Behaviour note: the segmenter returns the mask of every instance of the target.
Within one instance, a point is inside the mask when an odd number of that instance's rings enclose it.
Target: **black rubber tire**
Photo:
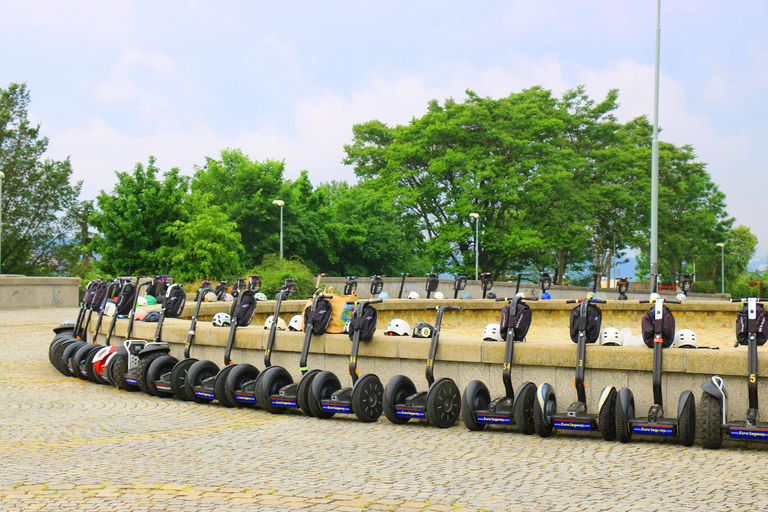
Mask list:
[[[225,383],[225,392],[227,399],[237,407],[243,407],[254,408],[257,404],[254,402],[245,402],[237,400],[236,391],[244,386],[247,382],[255,380],[260,374],[259,370],[254,366],[250,364],[237,364],[229,373]]]
[[[191,398],[188,396],[186,386],[185,387],[186,376],[189,369],[198,360],[193,358],[189,358],[181,361],[175,365],[171,373],[171,389],[175,397],[184,401],[191,401]]]
[[[219,404],[220,405],[229,408],[235,407],[236,403],[230,401],[226,394],[225,388],[228,375],[234,369],[236,365],[230,364],[221,369],[221,370],[216,376],[214,382],[214,395]]]
[[[89,353],[85,360],[85,368],[88,380],[93,383],[99,383],[99,377],[96,375],[93,363],[93,360],[96,354],[104,347],[99,345],[98,344],[96,349]]]
[[[353,389],[352,400],[352,410],[360,421],[365,422],[376,422],[381,415],[383,410],[383,386],[378,376],[371,374],[367,374],[360,378],[355,385]]]
[[[71,376],[66,366],[66,364],[63,360],[63,352],[71,345],[75,343],[80,343],[76,340],[71,340],[64,342],[60,343],[54,350],[54,366],[62,375],[67,376]]]
[[[386,417],[392,424],[405,424],[411,419],[406,416],[399,416],[396,411],[395,406],[404,402],[406,397],[416,393],[416,388],[412,381],[408,377],[401,375],[397,375],[388,381],[384,391],[383,404],[383,410]]]
[[[73,342],[78,340],[72,335],[68,336],[65,332],[56,336],[49,346],[49,360],[54,367],[56,367],[56,362],[54,355],[57,349],[62,343]]]
[[[156,383],[161,380],[163,375],[170,374],[172,370],[178,362],[176,358],[167,354],[163,354],[163,355],[153,360],[149,366],[146,379],[148,388],[153,392],[153,396],[157,396],[162,398],[166,398],[174,396],[173,392],[164,390],[158,389]]]
[[[625,415],[621,400],[620,395],[617,395],[615,405],[615,424],[617,439],[623,443],[627,443],[631,441],[633,430],[629,421],[634,414],[634,405],[632,402],[629,407],[630,417]]]
[[[112,379],[118,389],[132,392],[142,390],[139,386],[134,384],[128,383],[125,378],[128,371],[128,359],[121,354],[116,354],[112,368]]]
[[[81,347],[72,355],[72,366],[74,374],[73,376],[83,380],[88,380],[87,373],[83,376],[84,366],[81,370],[81,365],[88,354],[96,348],[98,351],[99,345],[87,343]]]
[[[437,381],[431,386],[427,396],[426,409],[425,411],[427,419],[435,426],[439,428],[447,428],[453,426],[457,421],[461,414],[461,393],[458,387],[452,379],[445,378]]]
[[[554,428],[554,422],[547,424],[545,420],[544,413],[542,409],[537,396],[533,408],[534,427],[536,432],[540,437],[545,438],[549,437],[552,433]],[[551,400],[555,401],[555,406],[554,410],[556,411],[556,398],[553,392],[548,394],[547,401]]]
[[[513,414],[518,431],[526,435],[531,435],[536,433],[534,421],[534,409],[537,403],[536,393],[538,388],[534,385],[530,385],[517,392],[522,394],[516,397],[516,401],[514,407]]]
[[[718,398],[703,390],[698,409],[698,422],[700,429],[700,437],[702,447],[710,449],[718,449],[721,447],[723,438],[721,425],[722,419],[722,404]]]
[[[612,441],[616,438],[616,425],[615,421],[616,417],[616,413],[615,413],[617,392],[615,388],[613,388],[603,405],[603,407],[599,412],[598,421],[602,438],[603,440]]]
[[[293,379],[289,372],[283,368],[278,366],[273,366],[266,369],[258,375],[255,385],[255,394],[259,407],[268,412],[276,414],[285,412],[285,408],[272,405],[270,396],[278,393],[281,388],[285,386],[293,383]]]
[[[678,434],[680,443],[684,446],[689,447],[693,445],[695,440],[696,426],[696,414],[695,397],[691,392],[685,402],[679,418],[678,419]]]
[[[486,385],[481,381],[477,380],[473,380],[466,387],[462,397],[461,415],[464,425],[471,431],[478,431],[484,429],[486,425],[485,423],[479,423],[476,419],[475,411],[482,410],[486,410],[491,400],[490,394]]]
[[[197,403],[204,404],[210,403],[214,399],[201,397],[195,394],[194,388],[208,378],[213,378],[218,374],[219,370],[218,366],[211,361],[206,360],[202,360],[196,362],[190,366],[187,372],[185,383],[186,394],[191,400]]]
[[[64,371],[64,375],[72,377],[76,375],[72,366],[72,359],[75,354],[82,346],[86,345],[86,343],[81,341],[77,341],[66,346],[62,352],[60,358],[60,363]]]
[[[116,383],[113,377],[113,369],[115,364],[116,358],[120,355],[116,353],[112,353],[108,358],[104,368],[104,375],[107,379],[106,384],[116,388]]]
[[[329,419],[333,417],[335,413],[331,411],[325,411],[320,404],[320,400],[328,399],[333,393],[341,388],[339,380],[333,373],[326,371],[321,371],[315,378],[312,384],[312,391],[310,399],[310,406],[315,417],[322,419]]]
[[[319,372],[319,370],[310,370],[302,376],[298,386],[296,399],[297,401],[297,408],[301,410],[305,415],[312,417],[314,416],[310,406],[311,394],[311,388],[313,380]]]
[[[156,396],[156,389],[154,386],[150,387],[148,380],[148,374],[149,368],[153,361],[166,354],[163,352],[155,351],[157,352],[152,352],[140,358],[136,371],[136,380],[141,391],[151,396]]]

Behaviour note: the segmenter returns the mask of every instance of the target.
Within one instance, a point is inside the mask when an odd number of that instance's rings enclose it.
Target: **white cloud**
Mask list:
[[[147,54],[135,51],[125,51],[121,57],[116,69],[119,72],[127,72],[131,67],[144,65],[164,75],[171,75],[175,68],[175,64],[174,60],[159,52]]]

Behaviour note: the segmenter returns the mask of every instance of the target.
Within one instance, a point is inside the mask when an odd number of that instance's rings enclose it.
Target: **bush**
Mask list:
[[[295,278],[298,293],[291,298],[302,298],[314,292],[315,279],[313,274],[300,258],[296,256],[290,259],[285,259],[281,260],[278,255],[270,254],[264,257],[261,264],[247,274],[251,275],[254,274],[261,275],[262,283],[261,291],[270,299],[274,298],[276,292],[281,289],[286,278]]]

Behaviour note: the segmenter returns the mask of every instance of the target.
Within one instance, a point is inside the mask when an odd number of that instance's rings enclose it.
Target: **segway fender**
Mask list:
[[[440,382],[445,381],[447,380],[452,381],[452,379],[445,377],[444,377],[434,381],[429,387],[427,391],[427,396],[428,396],[432,389]]]
[[[599,399],[598,408],[598,428],[600,428],[599,419],[600,415],[599,413],[603,410],[603,406],[606,405],[606,402],[611,394],[615,387],[611,386],[606,386],[602,391]]]
[[[369,376],[367,375],[371,375],[369,372],[368,374],[364,374],[358,378],[355,382],[352,387],[354,394],[354,389],[356,388],[357,384],[363,380],[363,378]]]
[[[544,416],[545,423],[548,425],[552,423],[548,413],[547,402],[549,396],[555,394],[553,386],[552,386],[547,383],[545,383],[538,389],[537,394],[537,399],[542,412]]]
[[[722,423],[724,426],[727,422],[727,401],[728,394],[722,377],[716,375],[712,377],[703,384],[701,385],[701,389],[705,392],[713,396],[719,400],[721,405],[722,419]]]
[[[687,398],[693,394],[690,390],[686,390],[680,395],[679,399],[677,413],[677,418],[680,419],[686,402],[689,399]]]
[[[625,418],[631,419],[630,412],[630,405],[634,402],[633,395],[632,391],[628,388],[621,388],[618,393],[618,397],[620,398],[622,409],[624,413]]]
[[[61,324],[53,329],[54,334],[59,334],[66,331],[73,331],[76,325],[76,321],[70,320],[61,323]]]
[[[518,387],[517,391],[514,396],[513,402],[513,406],[512,410],[515,411],[517,410],[517,403],[519,398],[525,395],[525,390],[531,386],[536,387],[532,382],[525,382]]]
[[[170,348],[167,344],[151,343],[145,346],[139,353],[139,357],[141,358],[151,353],[161,352],[162,353],[170,353]]]

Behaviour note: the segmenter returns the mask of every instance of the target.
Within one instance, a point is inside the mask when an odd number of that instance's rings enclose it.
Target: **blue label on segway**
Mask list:
[[[656,425],[645,425],[635,424],[633,432],[639,434],[664,435],[674,435],[673,428],[672,426]]]
[[[131,377],[125,377],[125,382],[129,384],[137,385],[138,384],[136,379]]]
[[[562,420],[554,419],[554,428],[561,429],[586,430],[591,430],[591,424],[589,420]]]
[[[294,400],[286,399],[271,399],[271,403],[273,406],[282,407],[296,407],[296,404]]]
[[[425,418],[425,412],[421,410],[415,409],[404,409],[396,408],[396,412],[398,416],[410,417],[415,418]]]
[[[87,373],[86,373],[85,369],[80,369],[80,371],[81,375],[87,377]]]
[[[172,390],[171,389],[170,385],[163,383],[157,383],[156,381],[156,388],[159,390],[168,391]]]
[[[108,382],[108,378],[107,378],[105,373],[98,374],[104,382]]]
[[[495,424],[511,424],[511,420],[508,416],[487,414],[476,414],[476,419],[478,423]]]
[[[736,428],[732,427],[730,430],[731,437],[747,438],[758,439],[768,439],[768,430],[757,429],[753,428]]]
[[[241,393],[236,393],[236,400],[242,402],[256,403],[256,398],[252,395]]]
[[[322,409],[325,411],[332,412],[347,413],[351,413],[351,410],[349,406],[340,405],[336,404],[330,404],[321,402]]]
[[[195,389],[195,394],[199,397],[209,399],[215,399],[215,395],[211,392],[198,390],[199,389]]]

